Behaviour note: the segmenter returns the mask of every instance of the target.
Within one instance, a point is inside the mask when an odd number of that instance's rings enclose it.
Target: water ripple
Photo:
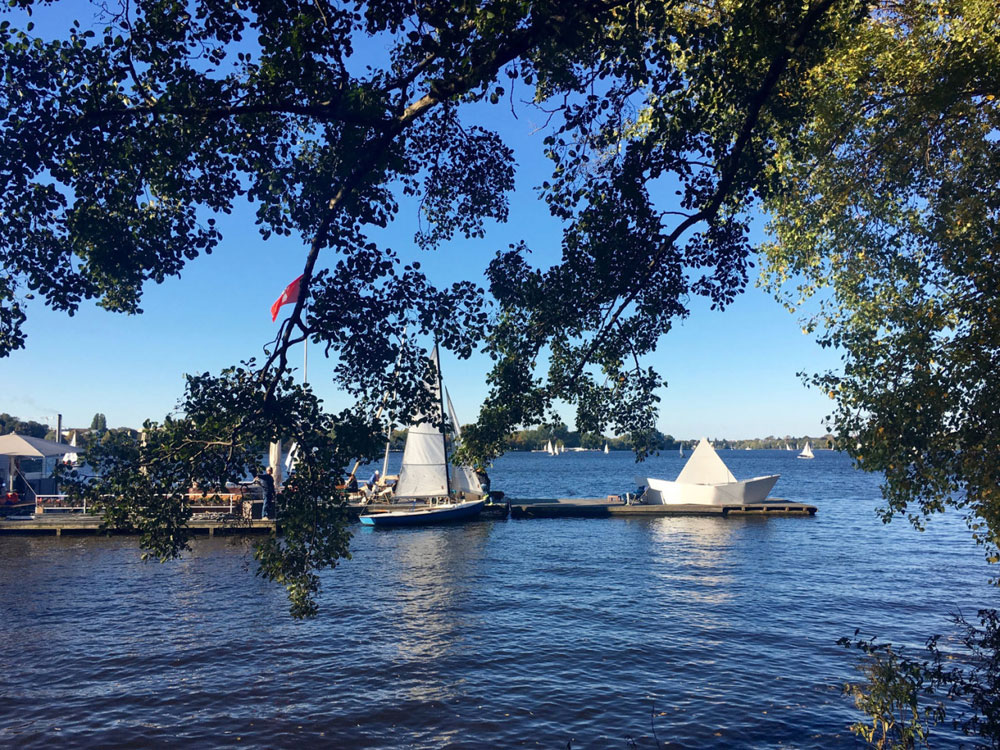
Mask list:
[[[845,458],[822,452],[814,462],[792,462],[781,452],[741,452],[725,456],[738,476],[782,471],[778,494],[820,506],[816,518],[684,518],[514,521],[380,533],[358,528],[351,559],[323,575],[322,614],[312,622],[291,621],[283,591],[246,573],[248,547],[219,539],[198,539],[182,562],[164,565],[139,563],[134,540],[123,538],[0,538],[0,664],[0,747],[168,747],[183,741],[197,746],[403,748],[554,747],[625,748],[627,736],[643,747],[687,748],[856,748],[847,726],[858,717],[839,687],[854,676],[851,655],[835,643],[856,628],[919,647],[926,635],[944,628],[947,612],[997,603],[983,562],[958,518],[936,518],[926,534],[876,520],[877,481],[853,472]],[[557,459],[530,454],[504,457],[494,470],[494,484],[514,496],[601,495],[628,489],[616,483],[635,472],[624,455],[568,454]],[[643,471],[670,478],[681,468],[676,457],[663,456]]]

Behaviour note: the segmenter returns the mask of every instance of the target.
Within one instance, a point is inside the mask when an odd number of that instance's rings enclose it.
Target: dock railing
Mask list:
[[[187,493],[186,497],[193,514],[212,513],[227,513],[231,515],[238,513],[249,519],[254,502],[261,502],[253,493],[240,491],[205,495],[199,492]],[[87,514],[88,510],[86,499],[74,500],[64,494],[35,495],[35,514],[40,514],[56,512],[78,513]]]

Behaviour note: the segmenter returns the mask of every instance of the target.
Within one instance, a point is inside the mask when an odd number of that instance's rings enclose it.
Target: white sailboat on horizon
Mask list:
[[[807,441],[803,449],[797,458],[802,459],[813,459],[814,455],[809,441]]]

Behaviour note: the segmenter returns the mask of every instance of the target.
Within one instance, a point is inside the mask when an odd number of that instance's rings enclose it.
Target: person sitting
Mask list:
[[[357,478],[355,473],[351,473],[345,487],[347,493],[351,494],[355,494],[359,491]]]

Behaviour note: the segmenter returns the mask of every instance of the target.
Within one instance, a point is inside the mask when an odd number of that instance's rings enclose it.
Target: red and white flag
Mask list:
[[[279,298],[271,305],[272,322],[276,321],[279,309],[283,305],[297,302],[299,297],[300,289],[300,282],[303,275],[300,275],[287,286]]]

